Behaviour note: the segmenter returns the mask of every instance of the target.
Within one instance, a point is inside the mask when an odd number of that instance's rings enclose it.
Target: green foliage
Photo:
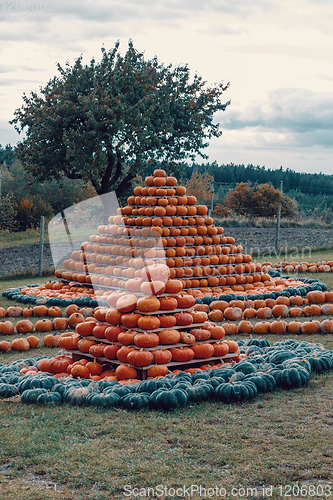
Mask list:
[[[182,168],[183,172],[182,176],[185,180],[190,178],[194,169],[200,173],[207,173],[214,177],[214,188],[217,195],[217,203],[222,204],[229,190],[235,188],[237,184],[242,182],[256,184],[270,184],[276,188],[280,188],[282,180],[284,193],[297,203],[299,212],[306,212],[325,219],[326,224],[333,221],[333,175],[315,174],[294,171],[282,168],[275,170],[261,166],[255,166],[251,164],[246,165],[226,164],[218,165],[217,162],[200,164],[193,163],[191,166],[183,163]],[[284,200],[287,205],[289,200]]]
[[[14,196],[8,193],[0,198],[0,230],[9,229],[13,227],[15,223],[16,218],[16,214]]]
[[[4,163],[5,163],[7,167],[9,167],[14,163],[15,159],[14,151],[11,145],[7,145],[5,146],[7,147],[3,148],[0,143],[0,165]]]
[[[116,189],[118,196],[128,188],[133,177],[142,171],[147,164],[159,160],[178,161],[187,157],[194,159],[197,154],[207,157],[200,151],[208,145],[207,139],[220,136],[219,124],[213,123],[214,112],[225,110],[229,102],[221,103],[221,96],[228,86],[223,83],[210,87],[197,74],[190,83],[190,72],[187,65],[175,67],[159,65],[156,58],[146,61],[143,55],[137,51],[130,40],[125,57],[118,54],[119,42],[109,52],[102,48],[102,58],[99,63],[92,59],[89,65],[84,65],[80,56],[71,67],[68,62],[65,68],[58,65],[60,75],[51,79],[39,94],[32,92],[30,96],[23,95],[24,105],[15,111],[15,118],[11,121],[19,132],[26,129],[26,138],[17,146],[16,155],[33,178],[40,181],[47,179],[60,180],[62,176],[72,179],[81,179],[86,182],[90,181],[99,195]]]
[[[10,193],[11,199],[15,200],[14,207],[16,204],[17,215],[13,220],[22,221],[35,221],[39,220],[40,216],[51,217],[56,213],[84,200],[96,196],[96,192],[90,183],[85,183],[81,180],[72,180],[64,177],[59,181],[54,180],[42,182],[43,183],[33,181],[30,175],[26,173],[20,161],[15,160],[10,169],[7,167],[2,170],[2,193]],[[21,201],[27,198],[32,205],[29,209],[26,202]]]

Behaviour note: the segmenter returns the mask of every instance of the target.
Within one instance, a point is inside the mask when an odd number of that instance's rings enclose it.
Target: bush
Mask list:
[[[0,230],[12,229],[15,225],[16,217],[16,213],[14,197],[11,193],[1,197],[0,200]]]
[[[17,211],[16,220],[17,220],[16,225],[17,229],[25,229],[28,227],[34,227],[38,226],[41,216],[48,218],[53,216],[53,210],[50,204],[39,195],[34,196],[24,197],[19,199],[16,204],[16,213]]]

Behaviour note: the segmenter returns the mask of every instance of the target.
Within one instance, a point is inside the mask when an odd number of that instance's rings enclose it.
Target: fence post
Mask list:
[[[38,270],[38,276],[40,277],[42,276],[43,264],[43,257],[44,237],[44,216],[41,216],[40,221],[40,232],[39,251]]]
[[[214,181],[212,181],[211,184],[211,201],[210,205],[209,216],[211,216],[214,208]]]
[[[279,252],[279,247],[280,233],[280,229],[281,211],[281,204],[279,204],[277,210],[276,230],[275,245],[275,249],[277,255]],[[283,181],[281,181],[281,185],[280,190],[283,196]]]

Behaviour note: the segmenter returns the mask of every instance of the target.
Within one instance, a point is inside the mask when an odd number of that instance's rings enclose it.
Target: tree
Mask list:
[[[191,177],[185,184],[187,192],[194,196],[198,199],[199,203],[203,203],[207,204],[210,203],[211,197],[211,192],[212,182],[214,182],[214,177],[210,175],[206,172],[201,174],[197,171],[193,171]]]
[[[237,214],[242,215],[248,215],[254,217],[272,217],[276,215],[278,205],[281,204],[281,214],[287,217],[295,216],[297,212],[297,204],[288,196],[283,196],[281,192],[269,184],[268,183],[253,186],[248,182],[246,183],[238,183],[235,189],[229,191],[224,201],[225,206]]]
[[[0,144],[0,165],[4,163],[6,163],[6,166],[9,167],[14,163],[15,159],[15,157],[13,149],[11,145],[9,144],[7,144],[4,149]]]
[[[115,190],[118,196],[130,187],[132,179],[143,170],[147,163],[159,161],[177,162],[187,157],[193,160],[197,154],[207,158],[201,151],[208,145],[207,139],[222,135],[218,123],[212,123],[215,112],[225,110],[229,102],[221,103],[221,96],[228,86],[222,83],[208,87],[201,77],[196,74],[191,83],[188,65],[174,67],[160,65],[156,58],[145,60],[143,54],[138,52],[129,40],[127,53],[122,57],[118,51],[119,41],[109,52],[102,48],[102,58],[99,63],[92,59],[89,65],[83,65],[82,54],[71,67],[67,62],[65,69],[58,64],[59,76],[54,76],[39,93],[33,92],[29,96],[23,95],[24,105],[15,111],[12,122],[19,133],[26,129],[26,137],[18,144],[15,152],[27,171],[37,180],[69,178],[90,181],[99,195]]]

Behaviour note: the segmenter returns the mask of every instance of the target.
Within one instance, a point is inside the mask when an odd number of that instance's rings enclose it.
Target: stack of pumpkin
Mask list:
[[[135,292],[140,288],[140,274],[143,267],[162,260],[170,269],[170,278],[180,280],[187,292],[197,297],[213,293],[217,295],[230,292],[243,294],[252,293],[264,288],[271,291],[276,287],[274,279],[261,269],[261,264],[252,263],[250,255],[243,253],[243,246],[235,244],[235,238],[224,236],[224,227],[214,226],[212,217],[207,216],[208,210],[205,205],[199,205],[195,196],[187,195],[185,186],[178,185],[176,177],[167,177],[164,170],[159,169],[154,171],[154,175],[146,178],[145,187],[136,187],[133,195],[127,199],[127,206],[118,209],[118,214],[109,217],[109,224],[98,226],[98,235],[91,235],[88,241],[82,243],[80,250],[73,251],[71,257],[63,262],[63,269],[58,269],[55,273],[58,278],[76,284],[81,288],[91,283],[95,290],[95,295],[101,300],[106,300],[111,289],[119,289]]]
[[[142,378],[166,375],[170,370],[196,367],[205,362],[211,364],[226,358],[238,359],[239,351],[236,343],[229,344],[222,340],[225,334],[224,328],[208,321],[207,312],[194,310],[195,298],[184,291],[182,281],[170,278],[170,268],[164,264],[157,263],[141,269],[140,288],[134,294],[119,290],[110,293],[107,300],[109,307],[101,307],[96,310],[93,318],[88,318],[83,322],[76,324],[75,333],[67,335],[60,340],[59,345],[71,352],[77,362],[82,358],[97,358],[100,363],[116,367],[116,377],[121,378]]]

